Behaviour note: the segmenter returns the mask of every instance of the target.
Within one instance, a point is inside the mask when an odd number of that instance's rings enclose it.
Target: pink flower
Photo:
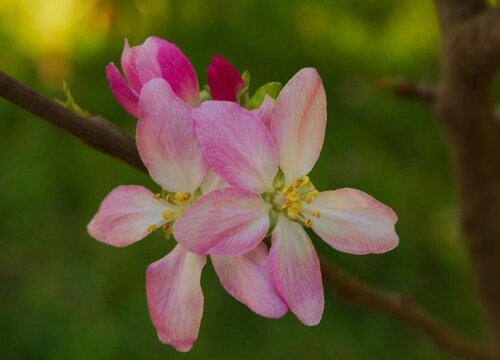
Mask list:
[[[199,87],[196,73],[190,61],[179,49],[176,45],[155,36],[151,36],[141,45],[130,47],[126,39],[121,58],[121,64],[125,79],[113,63],[109,63],[106,68],[106,73],[110,87],[115,97],[122,107],[134,117],[139,118],[139,97],[143,86],[150,80],[156,78],[162,78],[166,80],[175,94],[190,105],[195,106],[200,105]],[[243,86],[243,81],[238,73],[228,61],[219,56],[215,55],[208,69],[208,78],[211,91],[215,100],[227,100],[236,101],[236,96]]]
[[[172,228],[178,217],[192,205],[200,193],[206,193],[221,186],[221,180],[208,168],[195,134],[191,117],[192,107],[176,95],[174,89],[163,79],[153,79],[143,86],[138,105],[140,116],[137,126],[136,136],[139,153],[153,180],[163,188],[162,193],[154,194],[142,186],[126,185],[114,189],[103,201],[97,213],[88,225],[88,233],[98,240],[114,246],[121,247],[135,243],[157,229],[161,229],[170,235]],[[180,245],[176,245],[170,253],[148,267],[146,277],[147,300],[151,318],[161,341],[171,345],[180,351],[188,351],[193,345],[197,337],[203,310],[204,299],[200,283],[201,272],[206,262],[206,257],[191,253]],[[261,244],[247,253],[236,256],[212,256],[212,263],[223,286],[228,292],[255,312],[265,317],[278,318],[287,313],[287,308],[271,282],[267,265],[268,251],[265,245]],[[264,232],[270,224],[264,221],[261,226]],[[269,205],[258,203],[258,208],[268,209]]]
[[[214,55],[208,68],[207,73],[207,78],[213,100],[221,100],[237,102],[237,96],[244,87],[244,82],[238,71],[225,59],[217,55]]]
[[[354,254],[382,253],[397,247],[398,237],[393,228],[398,218],[391,209],[363,192],[348,188],[319,192],[307,176],[318,158],[323,144],[326,124],[326,96],[320,77],[314,69],[308,68],[298,72],[283,89],[270,114],[270,131],[259,117],[235,104],[227,102],[206,102],[193,112],[196,133],[208,163],[232,188],[218,189],[202,197],[179,218],[174,227],[174,234],[181,245],[195,253],[219,255],[238,255],[250,251],[260,244],[268,231],[269,216],[273,219],[271,229],[272,244],[269,257],[269,266],[273,283],[289,307],[305,325],[315,325],[321,320],[324,304],[323,290],[318,257],[309,237],[303,227],[311,228],[326,242],[337,250]]]

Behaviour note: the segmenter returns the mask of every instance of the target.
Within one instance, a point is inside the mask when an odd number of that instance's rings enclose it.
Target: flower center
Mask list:
[[[162,213],[162,217],[166,222],[162,227],[163,231],[168,234],[171,234],[173,229],[173,225],[176,220],[182,213],[194,200],[191,192],[178,192],[176,193],[167,193],[163,196],[159,193],[154,194],[154,198],[162,201],[166,201],[170,206],[166,207]],[[157,230],[157,226],[153,224],[148,226],[148,233]]]
[[[307,227],[311,227],[313,225],[313,221],[305,217],[301,211],[303,202],[310,204],[314,198],[318,196],[319,192],[313,185],[308,176],[305,176],[288,186],[277,190],[274,195],[273,200],[273,204],[276,210],[284,213],[290,219],[298,222]],[[320,214],[318,211],[313,211],[312,215],[319,218]]]

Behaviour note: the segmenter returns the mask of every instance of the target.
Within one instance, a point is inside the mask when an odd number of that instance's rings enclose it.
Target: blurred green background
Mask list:
[[[110,61],[119,62],[124,37],[136,45],[153,33],[177,44],[193,62],[202,85],[210,58],[215,52],[227,58],[241,71],[248,69],[252,75],[253,88],[273,79],[284,83],[303,66],[317,67],[327,91],[329,120],[324,151],[311,176],[320,190],[347,186],[361,189],[393,207],[399,215],[397,229],[401,240],[399,248],[385,255],[355,256],[337,252],[314,238],[319,253],[369,282],[413,295],[417,300],[468,335],[483,337],[480,309],[475,298],[469,265],[457,228],[457,208],[448,150],[439,127],[428,111],[417,104],[400,101],[376,87],[379,78],[401,76],[417,81],[436,81],[438,65],[439,41],[436,17],[432,1],[264,0],[133,0],[1,0],[0,5],[0,68],[49,96],[62,98],[61,82],[67,80],[79,104],[92,113],[101,114],[133,134],[135,121],[118,106],[108,87],[103,68]],[[148,264],[164,256],[172,246],[158,233],[128,248],[116,249],[89,238],[85,228],[105,194],[120,184],[142,184],[155,190],[155,186],[145,175],[87,147],[79,141],[6,102],[0,100],[0,359],[413,359],[453,359],[414,330],[380,314],[341,303],[327,287],[325,314],[319,326],[308,328],[291,315],[277,321],[259,318],[225,293],[208,264],[201,279],[205,295],[205,310],[197,345],[187,354],[178,353],[158,341],[148,316],[143,277]]]

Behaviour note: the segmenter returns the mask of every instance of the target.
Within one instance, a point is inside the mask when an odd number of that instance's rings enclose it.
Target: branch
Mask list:
[[[459,61],[465,69],[469,68],[472,74],[488,74],[494,72],[500,65],[500,9],[489,9],[474,16],[469,20],[457,28],[454,40]]]
[[[342,271],[322,260],[321,265],[325,282],[331,286],[344,301],[379,311],[394,317],[419,330],[430,338],[437,344],[451,352],[466,358],[485,360],[492,360],[496,359],[495,355],[479,343],[462,336],[417,305],[410,301],[402,301],[402,297],[371,286]],[[119,159],[142,171],[146,171],[140,159],[133,139],[116,126],[101,117],[86,118],[76,115],[60,105],[39,94],[0,71],[0,96],[6,99],[79,138],[90,146]]]
[[[404,323],[417,329],[430,338],[441,348],[462,357],[479,360],[493,360],[498,358],[491,349],[475,341],[465,338],[440,320],[436,318],[426,310],[414,302],[410,296],[391,292],[370,285],[321,259],[321,267],[324,280],[336,293],[342,301],[381,312],[393,317]]]
[[[425,83],[417,84],[401,79],[382,78],[378,82],[378,87],[385,90],[388,90],[396,96],[401,98],[415,101],[433,107],[438,96],[438,91],[435,86]]]
[[[83,117],[58,104],[54,101],[38,93],[1,71],[0,72],[0,96],[35,115],[47,121],[78,138],[90,146],[113,157],[117,158],[134,167],[145,172],[145,168],[140,158],[137,150],[135,146],[135,141],[122,130],[112,123],[98,116],[87,117]]]

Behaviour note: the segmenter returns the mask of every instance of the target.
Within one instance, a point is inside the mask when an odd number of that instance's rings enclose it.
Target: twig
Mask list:
[[[499,359],[484,346],[477,342],[460,335],[419,306],[412,302],[402,301],[402,297],[371,286],[322,260],[321,264],[324,278],[326,283],[336,290],[340,298],[348,302],[383,312],[396,318],[418,329],[443,348],[451,352],[466,358],[485,360]],[[140,170],[145,171],[132,138],[110,122],[100,117],[86,118],[78,116],[0,71],[0,96],[14,103],[47,121],[70,133],[90,146],[119,159]]]
[[[144,172],[145,168],[136,149],[134,140],[121,129],[112,123],[98,116],[87,117],[83,117],[71,111],[52,100],[36,92],[3,72],[0,71],[0,96],[8,100],[35,115],[49,122],[83,141],[88,145],[102,152],[119,159]]]
[[[393,317],[419,330],[433,340],[439,347],[464,358],[483,360],[492,360],[500,358],[494,354],[492,350],[479,343],[465,338],[440,320],[436,318],[421,306],[415,303],[409,295],[393,293],[370,285],[360,280],[322,259],[321,267],[324,280],[336,293],[342,301],[381,312]]]
[[[436,101],[438,92],[435,86],[428,84],[423,83],[421,84],[416,84],[406,80],[401,79],[383,78],[378,81],[378,86],[383,89],[387,90],[391,92],[398,97],[423,103],[432,107]]]

